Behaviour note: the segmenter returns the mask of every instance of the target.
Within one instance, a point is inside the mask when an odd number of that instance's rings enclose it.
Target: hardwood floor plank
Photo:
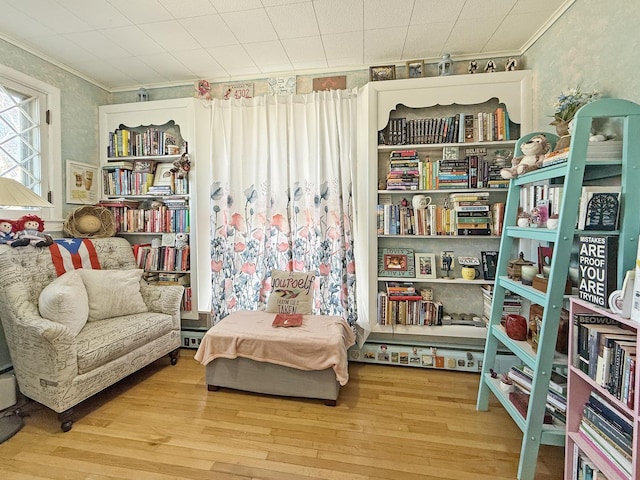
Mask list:
[[[173,480],[178,479],[255,480],[507,480],[516,476],[522,433],[501,406],[492,398],[488,412],[476,412],[475,405],[479,378],[476,374],[352,363],[349,368],[351,382],[341,390],[337,407],[327,407],[319,400],[275,397],[225,389],[215,392],[207,392],[203,367],[192,359],[194,351],[182,351],[178,364],[170,367],[168,360],[160,360],[78,406],[78,416],[70,433],[61,433],[55,413],[31,401],[23,410],[28,412],[23,430],[0,446],[0,478],[7,479]],[[537,480],[561,480],[563,448],[543,446],[538,461]]]

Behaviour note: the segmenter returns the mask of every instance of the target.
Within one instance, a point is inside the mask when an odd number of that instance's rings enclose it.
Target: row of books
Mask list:
[[[609,480],[592,462],[579,448],[578,446],[574,444],[574,463],[572,480]]]
[[[576,334],[573,364],[600,385],[605,388],[616,398],[631,408],[633,407],[635,396],[636,332],[625,328],[618,322],[605,316],[594,314],[580,314],[576,313],[573,317],[574,327]]]
[[[463,159],[441,159],[432,161],[428,155],[421,160],[416,150],[407,150],[402,152],[407,154],[399,158],[393,156],[396,151],[391,153],[387,175],[384,181],[387,190],[424,190],[482,188],[508,188],[508,180],[503,179],[500,174],[501,167],[486,157],[486,148],[464,149],[469,152]]]
[[[141,131],[124,128],[119,128],[112,132],[108,133],[107,157],[146,156],[158,156],[179,153],[179,147],[176,146],[177,140],[175,136],[169,134],[163,130],[154,127],[150,127]]]
[[[613,405],[604,397],[596,392],[592,391],[584,408],[578,431],[583,440],[593,448],[604,453],[603,458],[620,473],[622,478],[631,478],[633,467],[633,432],[634,424],[627,416]]]
[[[157,195],[188,194],[189,190],[188,180],[186,177],[181,179],[174,177],[168,185],[154,185],[155,179],[154,173],[132,171],[131,169],[118,167],[109,166],[103,168],[102,172],[103,176],[103,195],[108,196],[133,195],[144,195],[153,194]]]
[[[507,110],[499,106],[494,112],[478,112],[477,114],[459,113],[451,116],[431,118],[408,119],[403,117],[390,119],[388,124],[379,136],[380,143],[388,145],[417,144],[431,144],[500,141],[510,139],[510,127]]]
[[[136,244],[134,250],[138,267],[146,271],[177,271],[181,272],[188,271],[190,267],[190,247],[178,248],[165,246],[157,247],[153,247],[149,244]]]
[[[546,411],[559,423],[566,424],[567,400],[566,394],[567,384],[567,377],[555,371],[552,371],[546,401]],[[513,382],[514,387],[526,394],[530,395],[532,387],[533,377],[533,370],[525,365],[513,365],[506,376]]]
[[[466,194],[452,194],[445,205],[429,205],[423,208],[414,208],[409,206],[386,203],[377,205],[377,222],[376,226],[378,235],[451,235],[455,236],[482,235],[498,235],[501,230],[502,218],[495,218],[497,210],[488,204],[488,192],[478,192]]]
[[[501,313],[502,317],[511,314],[521,314],[522,308],[522,301],[521,297],[505,289],[504,300]],[[481,289],[483,297],[483,319],[488,325],[491,314],[493,295],[493,289],[492,285],[482,285]],[[487,253],[497,261],[497,252],[482,252],[486,255]],[[495,279],[495,267],[493,271]]]
[[[391,296],[386,292],[382,291],[378,293],[377,302],[378,300],[377,323],[380,325],[406,325],[431,326],[442,325],[443,313],[443,306],[441,302],[430,300],[423,300],[420,295],[395,296]]]
[[[188,205],[180,206],[176,206],[169,204],[164,204],[158,208],[148,209],[139,209],[106,201],[99,204],[109,209],[114,217],[117,232],[135,233],[136,232],[152,233],[173,232],[190,232],[190,212]]]

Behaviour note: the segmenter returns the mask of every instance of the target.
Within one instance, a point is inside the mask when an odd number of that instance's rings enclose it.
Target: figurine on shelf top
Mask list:
[[[507,60],[507,61],[505,65],[505,71],[512,71],[516,70],[517,64],[517,60],[511,57]]]
[[[496,66],[495,62],[492,60],[488,60],[488,61],[484,69],[484,71],[488,73],[492,73],[495,72],[497,67]]]
[[[15,225],[13,220],[5,219],[0,219],[0,244],[5,244],[10,243],[15,238],[14,225]]]
[[[523,156],[513,157],[511,168],[504,168],[499,171],[503,179],[511,179],[528,172],[536,170],[541,167],[546,153],[550,150],[549,142],[544,134],[538,134],[533,137],[527,142],[521,145]]]

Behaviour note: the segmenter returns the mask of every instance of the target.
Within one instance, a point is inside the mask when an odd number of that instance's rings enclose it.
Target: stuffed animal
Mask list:
[[[5,219],[0,219],[0,244],[4,244],[11,243],[15,237],[15,231],[14,233],[15,224],[13,220]]]
[[[16,221],[16,228],[17,231],[15,235],[16,239],[11,242],[11,247],[16,247],[30,245],[38,247],[50,246],[53,242],[52,237],[47,234],[43,233],[44,229],[44,221],[36,215],[25,215]]]
[[[181,179],[186,177],[190,169],[190,160],[188,154],[184,153],[177,159],[173,163],[173,167],[170,171],[176,175],[176,178]]]
[[[521,145],[523,156],[515,157],[510,168],[504,168],[499,171],[503,179],[511,179],[528,172],[538,169],[542,164],[545,154],[549,152],[550,146],[544,134],[538,134],[533,137],[527,142]]]
[[[177,250],[181,250],[185,249],[188,245],[188,234],[186,233],[176,233],[175,238],[175,247]]]

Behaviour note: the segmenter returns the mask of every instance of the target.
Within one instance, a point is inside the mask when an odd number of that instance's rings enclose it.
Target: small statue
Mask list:
[[[473,60],[469,62],[468,73],[470,74],[475,74],[478,68],[478,64],[476,60]]]
[[[514,58],[510,57],[507,61],[505,65],[505,71],[512,71],[516,70],[517,64],[517,60]]]
[[[486,65],[484,69],[484,71],[488,73],[492,73],[496,71],[496,65],[494,61],[493,60],[489,60]]]

